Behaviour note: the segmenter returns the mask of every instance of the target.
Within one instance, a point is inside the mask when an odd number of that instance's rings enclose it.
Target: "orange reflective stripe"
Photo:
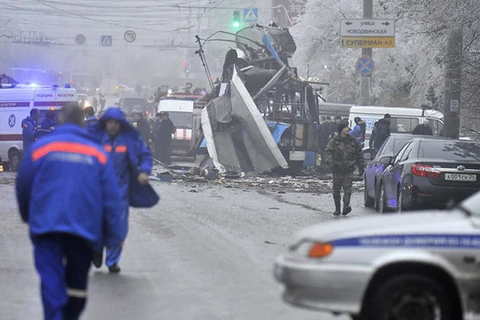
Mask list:
[[[33,151],[32,155],[32,159],[35,161],[43,157],[52,152],[64,152],[81,154],[96,157],[100,163],[104,164],[108,161],[106,155],[96,148],[92,146],[87,145],[78,143],[66,142],[52,142]]]
[[[127,147],[125,146],[116,146],[115,148],[115,152],[119,153],[123,153],[127,152]]]
[[[103,147],[106,152],[111,152],[112,150],[112,146],[110,145],[104,145],[104,147]]]

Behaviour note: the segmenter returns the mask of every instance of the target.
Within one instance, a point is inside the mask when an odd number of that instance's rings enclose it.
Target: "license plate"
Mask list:
[[[452,181],[457,181],[472,182],[476,182],[477,180],[477,176],[474,174],[460,174],[450,173],[446,173],[445,176],[445,180]]]

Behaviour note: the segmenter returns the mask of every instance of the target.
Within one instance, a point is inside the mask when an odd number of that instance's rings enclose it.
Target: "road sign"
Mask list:
[[[345,48],[395,48],[395,37],[342,37],[342,47]]]
[[[77,34],[75,38],[75,41],[77,45],[82,45],[86,43],[86,39],[85,35],[81,34]]]
[[[248,22],[257,22],[258,20],[258,8],[251,8],[247,9],[244,9],[243,20],[243,21]]]
[[[395,37],[395,20],[389,19],[341,19],[341,23],[340,34],[343,37]]]
[[[373,59],[369,56],[363,56],[358,59],[356,66],[359,73],[363,76],[369,76],[373,73],[375,65]]]
[[[124,34],[124,40],[128,43],[133,43],[136,39],[136,33],[132,30],[127,30]]]
[[[101,46],[107,47],[111,47],[113,42],[112,40],[112,36],[110,35],[102,35],[100,41]]]

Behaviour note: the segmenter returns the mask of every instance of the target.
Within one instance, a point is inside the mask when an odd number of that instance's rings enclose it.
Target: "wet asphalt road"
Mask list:
[[[272,264],[275,258],[284,251],[294,233],[305,226],[332,219],[349,219],[375,213],[363,207],[362,194],[356,193],[352,200],[354,211],[347,217],[333,218],[333,204],[329,195],[320,195],[296,193],[279,194],[250,189],[226,188],[218,185],[210,186],[198,186],[160,182],[152,182],[163,198],[158,206],[149,210],[130,210],[130,230],[121,264],[122,270],[121,275],[109,275],[105,267],[91,271],[88,306],[83,318],[87,320],[155,320],[160,319],[191,320],[262,319],[284,320],[345,320],[349,318],[293,308],[283,303],[280,298],[282,287],[274,281],[272,274]],[[2,220],[0,224],[0,284],[0,320],[28,320],[41,318],[41,305],[39,295],[39,281],[32,264],[32,248],[27,235],[27,226],[20,222],[14,195],[13,175],[9,173],[0,173],[0,191],[3,196],[0,206]]]

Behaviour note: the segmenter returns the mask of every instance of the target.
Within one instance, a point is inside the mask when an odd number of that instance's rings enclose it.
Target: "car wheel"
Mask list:
[[[445,288],[435,281],[427,277],[413,274],[407,274],[395,277],[387,281],[376,290],[370,301],[368,309],[371,315],[371,319],[378,320],[454,320],[454,307],[453,302]]]
[[[10,171],[18,171],[19,166],[20,162],[20,152],[16,149],[14,149],[10,151],[8,155],[9,161],[9,162],[8,166]]]
[[[368,195],[367,183],[365,178],[364,189],[364,203],[365,207],[373,207],[376,200]]]
[[[378,201],[378,211],[382,214],[388,213],[387,212],[388,210],[386,204],[386,199],[385,192],[383,184],[380,184],[379,190]]]

